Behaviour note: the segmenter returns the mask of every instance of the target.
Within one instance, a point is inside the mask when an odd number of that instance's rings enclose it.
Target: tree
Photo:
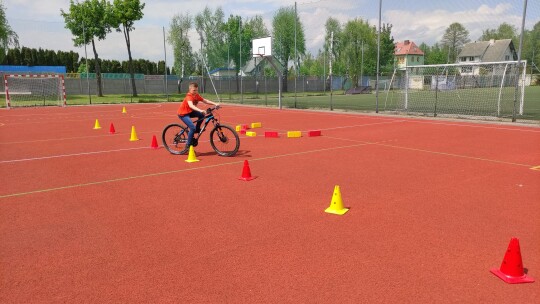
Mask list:
[[[394,39],[391,34],[392,26],[391,24],[383,24],[381,29],[380,52],[380,73],[391,73],[393,70],[394,54],[395,48],[395,44]]]
[[[269,36],[270,34],[264,23],[262,16],[258,15],[256,15],[252,18],[247,20],[246,25],[250,30],[252,35],[252,38],[261,38]]]
[[[317,76],[323,76],[324,70],[324,56],[320,48],[317,57],[315,57],[309,52],[303,56],[302,60],[302,64],[300,67],[300,74],[304,75]]]
[[[424,43],[422,43],[419,47],[424,53],[424,64],[428,65],[439,64],[446,64],[448,59],[448,48],[446,48],[442,49],[439,45],[440,44],[436,43],[431,47]]]
[[[101,81],[101,72],[98,55],[95,44],[95,39],[101,40],[105,39],[106,35],[111,32],[111,20],[112,6],[105,0],[87,0],[81,3],[70,0],[70,6],[68,14],[61,8],[61,14],[64,18],[66,28],[70,30],[73,36],[74,46],[82,46],[91,43],[94,55],[95,70],[97,82],[98,96],[103,97]]]
[[[241,64],[246,62],[248,58],[246,52],[248,48],[247,42],[242,36],[242,19],[240,16],[236,16],[230,15],[228,20],[224,25],[224,32],[226,33],[227,55],[227,61],[232,61],[234,65],[235,69],[236,87],[236,92],[239,92],[240,88],[239,79]],[[230,62],[225,65],[228,67]],[[241,46],[245,46],[242,50]]]
[[[365,71],[372,74],[376,71],[376,52],[377,48],[376,43],[376,35],[375,28],[370,26],[368,22],[358,18],[356,18],[347,22],[342,33],[343,51],[342,53],[345,60],[347,73],[351,78],[353,87],[358,87],[358,82],[360,77]]]
[[[5,11],[5,7],[4,9],[3,3],[0,3],[0,62],[3,62],[8,50],[10,46],[18,47],[18,35],[13,31],[8,22],[6,18]]]
[[[294,58],[295,52],[295,27],[296,29],[296,51],[300,56],[305,54],[305,38],[303,26],[295,12],[294,7],[281,7],[274,16],[272,24],[274,41],[273,50],[274,55],[281,63],[284,68],[283,71],[282,88],[283,92],[287,92],[288,63],[291,59],[297,62],[298,58]]]
[[[329,61],[331,58],[332,62],[332,75],[345,75],[345,66],[343,62],[341,54],[342,52],[342,31],[343,31],[341,23],[336,19],[331,17],[326,20],[325,26],[325,40],[324,49]],[[331,50],[332,54],[329,54]]]
[[[515,26],[509,24],[504,22],[505,23],[500,24],[497,29],[490,29],[484,30],[482,35],[479,40],[484,41],[488,41],[492,39],[496,40],[507,39],[512,39],[513,44],[516,48],[516,52],[519,45],[519,35],[517,34],[517,30]]]
[[[526,30],[524,33],[523,45],[521,58],[527,60],[527,65],[530,69],[531,73],[536,72],[536,73],[540,72],[540,22],[538,22],[534,25],[532,30]]]
[[[129,73],[131,74],[132,94],[134,97],[138,96],[134,76],[133,63],[131,51],[131,47],[130,32],[135,30],[134,23],[136,21],[142,19],[143,15],[142,11],[146,5],[138,0],[114,0],[113,7],[113,27],[115,27],[118,32],[122,32],[124,36],[128,52],[129,66]]]
[[[221,7],[216,8],[214,12],[207,6],[202,12],[196,15],[194,21],[196,30],[199,35],[201,46],[201,51],[202,59],[209,69],[221,66],[223,63],[224,54],[226,54],[226,36],[223,31],[224,27],[224,14]],[[202,73],[203,75],[205,67],[201,67]]]
[[[179,77],[180,75],[177,90],[180,94],[181,83],[185,74],[190,75],[194,68],[192,65],[193,52],[188,35],[193,23],[192,17],[187,13],[185,14],[173,16],[171,22],[167,41],[172,45],[174,60],[174,71]]]
[[[457,56],[461,50],[464,44],[468,43],[470,41],[469,34],[468,30],[459,23],[452,23],[446,30],[442,38],[441,43],[441,47],[449,49],[449,55],[448,62],[456,62]]]
[[[225,36],[225,39],[222,58],[222,62],[224,62],[224,66],[228,68],[232,62],[235,68],[236,74],[237,93],[239,90],[239,75],[243,65],[244,65],[251,59],[252,55],[251,43],[253,39],[268,36],[268,31],[264,25],[262,17],[258,15],[250,19],[243,21],[241,17],[230,15],[226,23],[223,24],[223,28],[222,30]]]

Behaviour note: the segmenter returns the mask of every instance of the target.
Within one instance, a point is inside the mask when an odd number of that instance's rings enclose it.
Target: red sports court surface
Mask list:
[[[179,121],[175,114],[178,104],[126,104],[127,114],[122,114],[122,105],[0,110],[0,303],[428,303],[538,303],[540,298],[540,169],[540,127],[423,119],[393,116],[273,109],[226,105],[219,111],[222,122],[232,126],[262,122],[256,137],[241,136],[240,152],[231,159],[217,156],[206,139],[195,149],[199,162],[186,163],[187,155],[173,156],[163,148],[150,149],[153,134],[159,138],[164,125]],[[535,284],[505,284],[488,270],[500,267],[511,237],[519,238],[525,274],[536,279]],[[351,210],[342,216],[327,213],[335,186],[339,184],[344,205]],[[256,179],[246,182],[239,180],[246,159]],[[264,131],[279,131],[280,138],[264,138]],[[302,131],[302,138],[287,138],[286,131]],[[321,137],[306,137],[308,130],[321,130]],[[129,141],[133,125],[140,141]],[[113,123],[117,134],[109,134],[109,124]],[[97,118],[102,128],[93,130]]]

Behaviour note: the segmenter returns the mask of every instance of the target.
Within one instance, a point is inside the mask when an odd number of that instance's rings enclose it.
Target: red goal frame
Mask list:
[[[6,105],[7,109],[11,109],[11,100],[9,92],[8,78],[59,78],[62,89],[62,105],[64,108],[67,104],[66,99],[66,95],[64,75],[60,74],[5,74],[4,77],[5,92],[6,100]]]

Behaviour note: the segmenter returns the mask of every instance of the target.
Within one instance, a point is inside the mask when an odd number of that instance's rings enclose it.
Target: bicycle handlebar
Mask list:
[[[211,114],[214,110],[218,110],[220,107],[220,105],[219,105],[206,109],[206,113],[209,114]]]

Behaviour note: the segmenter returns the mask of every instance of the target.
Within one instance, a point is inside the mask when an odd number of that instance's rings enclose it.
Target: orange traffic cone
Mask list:
[[[112,122],[110,125],[110,128],[109,133],[111,134],[115,134],[115,128]]]
[[[507,283],[531,283],[535,280],[524,273],[524,269],[522,263],[522,259],[520,250],[519,239],[515,238],[511,238],[511,239],[500,268],[501,269],[493,268],[490,271],[498,277]]]
[[[155,135],[153,135],[151,146],[152,149],[156,149],[160,148],[158,146],[157,139]]]
[[[248,161],[246,160],[245,159],[242,172],[242,176],[237,179],[248,181],[255,179],[257,177],[253,177],[251,174],[251,173]]]

